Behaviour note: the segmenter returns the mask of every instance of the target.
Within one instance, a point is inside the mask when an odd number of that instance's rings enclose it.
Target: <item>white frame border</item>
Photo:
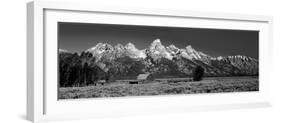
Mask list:
[[[44,59],[45,55],[44,48],[44,10],[47,9],[70,10],[83,11],[104,12],[113,13],[134,14],[149,15],[165,16],[174,17],[189,17],[194,18],[215,19],[230,20],[245,21],[264,22],[268,23],[269,35],[268,43],[270,47],[268,52],[271,57],[273,40],[272,39],[273,35],[272,30],[273,26],[272,25],[273,19],[271,16],[249,15],[239,14],[221,13],[203,12],[187,11],[150,9],[145,8],[135,8],[107,6],[94,6],[90,4],[80,2],[76,3],[72,2],[72,3],[59,2],[35,1],[27,4],[27,119],[34,122],[45,120],[66,119],[71,119],[71,116],[63,116],[49,117],[44,114],[44,97],[45,99],[44,90],[44,75],[45,71],[44,66]],[[257,102],[257,103],[248,105],[244,104],[236,104],[225,106],[218,109],[240,108],[268,106],[270,105],[269,102]],[[217,106],[215,107],[204,107],[191,109],[191,111],[215,109],[219,107]]]

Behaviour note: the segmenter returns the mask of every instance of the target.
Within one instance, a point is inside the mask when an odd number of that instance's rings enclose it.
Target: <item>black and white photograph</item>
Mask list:
[[[259,31],[199,28],[158,26],[136,25],[125,25],[109,24],[87,23],[57,22],[58,39],[58,69],[57,73],[58,77],[58,99],[104,98],[115,97],[142,96],[167,95],[192,94],[240,92],[246,92],[259,91]]]

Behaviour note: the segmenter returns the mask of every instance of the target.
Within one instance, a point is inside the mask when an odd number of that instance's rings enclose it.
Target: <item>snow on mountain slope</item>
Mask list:
[[[162,44],[160,40],[161,39],[157,39],[153,41],[149,47],[149,52],[152,58],[153,57],[154,59],[163,58],[161,57],[166,58],[168,58],[166,59],[172,60],[173,57]]]
[[[167,47],[166,48],[169,53],[174,57],[180,53],[180,49],[175,46],[175,45],[172,44]]]
[[[258,61],[257,59],[242,55],[236,55],[232,56],[226,56],[224,57],[220,56],[212,60],[214,61],[218,61],[220,63],[227,63],[232,66],[240,70],[240,73],[249,74],[258,74]]]
[[[92,53],[93,56],[97,58],[96,59],[97,61],[101,59],[101,58],[112,59],[113,59],[113,55],[112,57],[113,54],[112,54],[114,50],[114,46],[113,48],[110,44],[104,43],[98,43],[97,45],[85,51],[88,52]]]
[[[113,50],[113,48],[110,44],[104,43],[98,43],[97,45],[85,51],[92,53],[93,55],[97,55],[101,54],[105,52],[108,52]]]
[[[59,53],[68,53],[70,52],[64,49],[59,49],[59,51],[58,49]]]
[[[195,50],[191,45],[189,45],[184,49],[180,49],[180,55],[185,58],[191,60],[198,60],[203,62],[207,64],[209,64],[211,59],[212,59],[214,58],[200,51]]]
[[[145,54],[144,50],[140,50],[136,48],[134,44],[130,43],[129,42],[126,46],[125,44],[125,48],[124,48],[126,52],[126,54],[132,58],[144,58],[142,59],[146,58],[146,54]]]

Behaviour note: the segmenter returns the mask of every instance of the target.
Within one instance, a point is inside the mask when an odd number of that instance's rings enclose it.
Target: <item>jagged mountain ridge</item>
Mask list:
[[[86,50],[85,52],[89,52],[99,59],[99,57],[103,57],[104,54],[110,54],[114,55],[119,54],[120,56],[118,57],[122,56],[121,54],[132,57],[133,58],[142,58],[144,59],[149,55],[155,59],[164,58],[171,60],[178,55],[191,60],[193,59],[200,60],[214,58],[202,52],[198,51],[197,51],[190,45],[189,45],[184,49],[180,49],[175,46],[176,45],[171,44],[171,45],[167,47],[163,46],[160,40],[161,39],[155,39],[150,45],[150,46],[145,49],[141,50],[137,49],[134,44],[130,43],[129,43],[124,46],[120,44],[118,44],[115,46],[105,43],[99,43],[95,46]]]
[[[118,44],[115,46],[105,43],[99,43],[95,46],[83,52],[87,53],[91,53],[96,60],[95,62],[99,63],[110,62],[114,63],[116,60],[124,57],[128,57],[136,61],[140,61],[145,66],[144,70],[139,70],[145,72],[161,74],[168,73],[172,71],[179,74],[182,73],[186,75],[191,75],[193,69],[197,66],[202,66],[205,70],[205,76],[227,76],[254,75],[258,75],[258,60],[253,58],[241,55],[231,56],[227,56],[223,57],[221,56],[217,57],[213,57],[202,52],[196,50],[190,45],[182,49],[178,48],[172,44],[166,47],[161,43],[160,39],[156,39],[145,49],[140,50],[136,48],[134,44],[129,43],[124,46],[122,44]],[[122,67],[122,62],[117,64]],[[68,51],[60,50],[64,53]],[[107,66],[110,67],[110,65]]]

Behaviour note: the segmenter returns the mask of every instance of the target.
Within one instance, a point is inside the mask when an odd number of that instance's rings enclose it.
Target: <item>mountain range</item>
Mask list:
[[[242,55],[228,56],[224,56],[214,57],[204,53],[195,49],[190,45],[189,45],[184,48],[178,48],[174,45],[165,46],[161,43],[160,39],[155,39],[146,49],[137,49],[133,43],[129,43],[124,46],[122,44],[118,44],[115,46],[105,43],[99,43],[95,46],[84,51],[80,55],[81,64],[90,64],[97,65],[106,72],[112,68],[119,72],[114,73],[126,76],[128,71],[128,74],[135,73],[135,75],[142,73],[152,73],[159,76],[173,77],[177,77],[190,76],[197,65],[204,68],[205,72],[204,76],[251,76],[258,75],[258,61],[257,59]],[[74,54],[63,49],[59,49],[60,60],[64,60],[64,55],[68,55]],[[129,71],[132,69],[133,71]]]

